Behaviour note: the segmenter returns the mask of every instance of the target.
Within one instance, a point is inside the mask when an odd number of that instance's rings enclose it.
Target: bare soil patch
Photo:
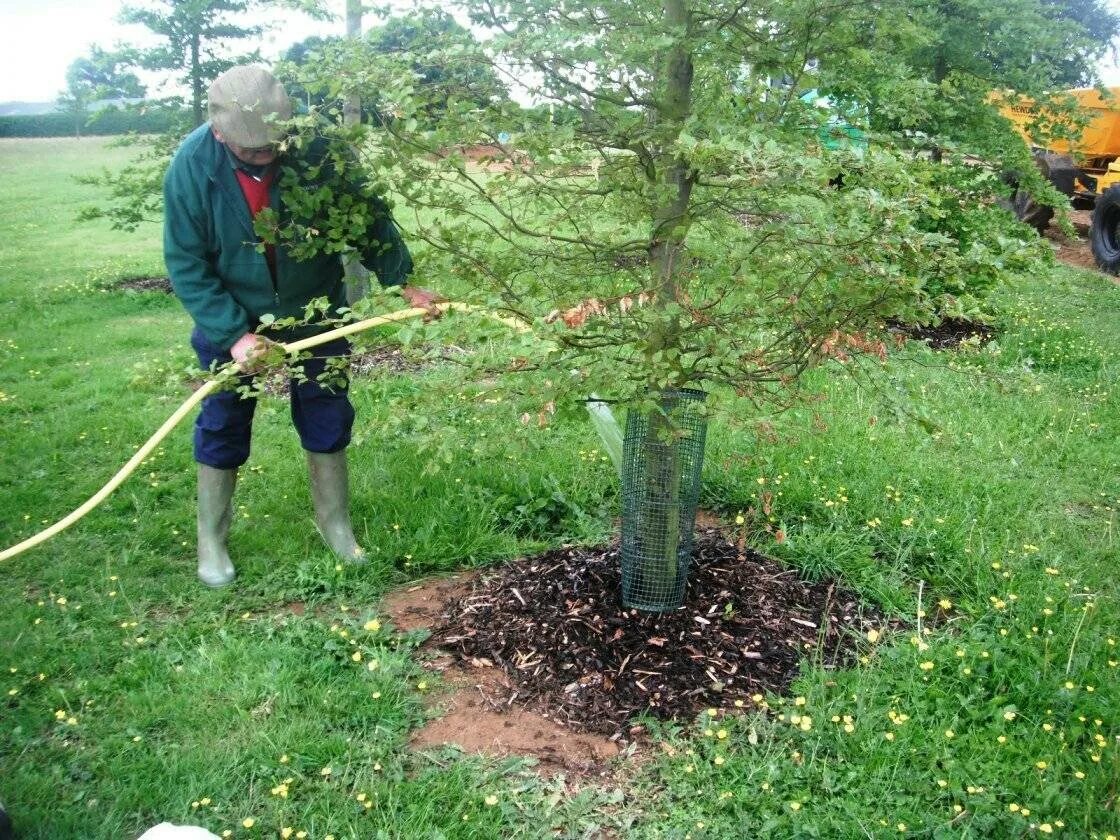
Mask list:
[[[154,291],[169,294],[173,293],[169,278],[165,277],[151,276],[145,277],[131,277],[123,278],[115,284],[116,288],[137,291]]]
[[[1056,258],[1064,264],[1092,271],[1099,271],[1091,250],[1088,235],[1091,224],[1092,212],[1087,210],[1070,210],[1070,216],[1076,235],[1072,238],[1066,237],[1054,224],[1047,228],[1044,235],[1054,248]]]
[[[516,695],[502,702],[522,704],[578,731],[600,733],[620,742],[633,738],[632,718],[643,713],[662,719],[690,719],[709,707],[734,709],[749,705],[752,694],[784,691],[797,674],[803,657],[817,658],[827,667],[848,665],[857,647],[857,635],[884,623],[882,615],[830,580],[803,581],[794,571],[748,549],[716,529],[698,530],[687,597],[683,607],[662,614],[623,609],[618,598],[621,584],[618,547],[564,548],[508,565],[479,580],[470,595],[448,605],[446,621],[434,632],[432,641],[452,653],[460,663],[485,662],[502,669]]]
[[[465,751],[499,757],[514,755],[531,756],[537,759],[543,772],[565,771],[582,775],[603,773],[608,762],[620,754],[621,748],[617,742],[601,736],[576,732],[517,702],[518,693],[502,672],[491,665],[459,665],[447,657],[430,666],[441,672],[450,692],[436,700],[441,715],[415,732],[410,740],[411,747],[423,749],[453,743]]]
[[[563,771],[583,775],[604,773],[606,763],[620,753],[619,744],[601,736],[578,733],[517,702],[517,692],[492,661],[478,658],[462,662],[431,643],[424,649],[431,655],[424,666],[442,675],[446,690],[433,698],[432,706],[439,715],[412,734],[410,745],[418,749],[454,744],[465,751],[494,757],[529,756],[538,760],[540,770],[547,773]],[[447,621],[449,609],[469,596],[482,579],[478,571],[468,571],[415,584],[390,594],[382,601],[381,610],[397,630],[406,631],[434,628]]]
[[[505,146],[495,143],[476,143],[478,144],[462,145],[441,149],[438,153],[438,157],[447,157],[455,153],[460,154],[472,169],[481,171],[494,172],[509,172],[515,167],[524,168],[532,165],[532,160],[524,153],[511,146]]]
[[[410,585],[386,595],[381,604],[381,612],[389,619],[397,630],[405,632],[420,629],[432,629],[442,622],[449,605],[469,595],[480,573],[476,571],[466,571],[443,577],[433,578]]]

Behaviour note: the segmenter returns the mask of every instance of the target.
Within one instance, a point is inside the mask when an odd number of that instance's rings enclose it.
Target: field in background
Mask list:
[[[766,697],[742,715],[657,727],[647,763],[624,767],[609,785],[538,780],[519,763],[410,751],[405,744],[437,686],[411,654],[419,639],[368,625],[387,589],[434,571],[489,564],[567,541],[604,539],[615,515],[615,481],[586,422],[563,420],[543,429],[518,422],[533,401],[462,380],[454,363],[419,359],[411,372],[372,375],[354,389],[359,418],[353,457],[356,530],[375,555],[369,568],[338,570],[314,534],[300,450],[283,404],[271,399],[260,406],[252,459],[239,487],[232,546],[241,577],[229,591],[201,590],[193,570],[193,472],[187,423],[106,505],[57,539],[0,567],[0,794],[26,838],[125,838],[161,820],[198,823],[235,837],[274,837],[287,826],[316,838],[601,836],[700,837],[997,837],[1045,834],[1101,838],[1120,833],[1116,799],[1120,768],[1120,610],[1116,569],[1120,551],[1120,290],[1105,277],[1058,267],[1001,293],[997,340],[983,347],[936,354],[913,344],[892,356],[876,389],[860,388],[837,369],[812,375],[813,404],[774,418],[740,413],[714,422],[705,477],[705,506],[730,520],[768,497],[785,543],[757,531],[756,545],[809,575],[836,575],[911,628],[864,642],[863,660],[850,672],[808,671],[789,698]],[[130,236],[72,221],[79,206],[97,197],[69,176],[126,160],[127,152],[89,140],[0,140],[0,429],[0,544],[11,544],[67,513],[96,490],[185,396],[188,320],[172,297],[113,289],[119,279],[163,274],[156,224]]]

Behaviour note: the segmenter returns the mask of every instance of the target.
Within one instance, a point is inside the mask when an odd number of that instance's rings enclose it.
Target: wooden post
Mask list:
[[[347,304],[352,305],[367,296],[370,289],[369,272],[360,262],[356,254],[351,253],[344,256],[344,266]],[[346,38],[353,41],[359,40],[362,35],[362,19],[363,13],[362,0],[346,0]],[[346,99],[343,106],[343,117],[345,125],[357,125],[361,119],[361,99],[357,93],[351,93]],[[360,154],[362,150],[355,150],[356,154]]]

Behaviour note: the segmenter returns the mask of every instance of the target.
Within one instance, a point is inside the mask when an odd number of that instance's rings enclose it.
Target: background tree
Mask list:
[[[494,68],[486,62],[455,60],[454,56],[460,51],[467,52],[478,49],[476,38],[443,9],[421,9],[411,15],[393,17],[368,32],[364,37],[375,56],[402,57],[410,63],[416,83],[430,90],[440,90],[446,98],[454,98],[474,103],[482,108],[509,96]],[[429,103],[431,116],[439,115],[446,103],[435,101]]]
[[[90,107],[101,100],[144,97],[145,89],[135,74],[122,69],[121,55],[107,52],[96,46],[91,48],[90,54],[72,61],[66,72],[67,87],[57,100],[60,110],[73,115],[75,136],[80,136],[82,129],[90,118]]]
[[[187,89],[193,126],[201,125],[206,119],[203,104],[207,88],[216,77],[234,64],[260,61],[259,51],[235,54],[234,49],[238,42],[257,37],[267,28],[262,24],[247,24],[244,17],[261,6],[253,0],[149,0],[144,6],[124,6],[120,16],[121,23],[141,24],[163,40],[158,46],[144,49],[133,48],[128,51],[129,62],[148,71],[171,73],[174,79]]]
[[[822,62],[822,87],[866,104],[873,127],[908,139],[938,155],[954,148],[990,159],[1023,158],[1023,144],[998,113],[993,92],[1009,91],[1034,103],[1040,118],[1037,124],[1038,143],[1079,129],[1061,92],[1068,87],[1094,84],[1098,79],[1096,65],[1120,34],[1120,17],[1095,0],[1012,0],[998,5],[975,0],[938,0],[929,3],[886,3],[877,25],[866,31],[843,62]]]
[[[145,6],[126,6],[120,20],[144,25],[164,40],[160,45],[149,49],[125,48],[120,51],[121,64],[169,74],[189,90],[189,118],[162,135],[143,138],[131,137],[124,140],[141,148],[135,160],[118,172],[107,171],[78,177],[79,182],[104,187],[107,197],[105,204],[85,206],[79,213],[79,220],[107,218],[115,229],[133,231],[143,222],[160,221],[162,214],[162,180],[174,152],[185,133],[206,121],[203,105],[206,89],[217,75],[237,63],[260,60],[257,52],[234,54],[239,41],[259,35],[266,26],[238,23],[238,17],[276,7],[292,8],[319,20],[330,18],[324,3],[314,0],[150,0]],[[168,97],[160,103],[163,107],[177,107],[179,97]]]
[[[358,95],[362,102],[363,113],[379,124],[392,116],[381,92],[371,81],[365,68],[392,65],[411,74],[416,83],[430,90],[441,90],[445,96],[468,99],[482,106],[495,99],[506,98],[509,94],[492,67],[486,62],[455,60],[457,50],[465,54],[480,47],[474,35],[441,9],[418,9],[406,16],[396,16],[368,30],[360,40],[313,36],[295,44],[285,52],[278,71],[289,88],[309,105],[341,104],[346,97]],[[303,70],[306,65],[319,63],[338,69],[347,75],[333,79],[321,73]],[[426,106],[428,120],[438,119],[445,104],[433,99]],[[306,90],[304,84],[314,85],[315,91]]]
[[[302,66],[310,62],[318,61],[324,51],[341,41],[340,36],[311,36],[293,44],[283,52],[277,70],[293,97],[299,100],[308,108],[323,106],[325,99],[322,93],[313,94],[304,88],[297,77],[296,73],[288,68]]]
[[[1095,66],[1110,52],[1115,54],[1117,37],[1120,32],[1120,15],[1100,0],[1054,0],[1050,4],[1053,18],[1058,21],[1071,23],[1071,43],[1064,60],[1060,54],[1053,57],[1055,83],[1063,87],[1088,87],[1099,81]]]

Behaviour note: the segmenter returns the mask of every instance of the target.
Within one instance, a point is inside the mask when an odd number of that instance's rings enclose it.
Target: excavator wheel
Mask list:
[[[1120,184],[1108,188],[1098,198],[1093,212],[1089,238],[1092,252],[1098,265],[1102,270],[1114,275],[1120,274]]]

